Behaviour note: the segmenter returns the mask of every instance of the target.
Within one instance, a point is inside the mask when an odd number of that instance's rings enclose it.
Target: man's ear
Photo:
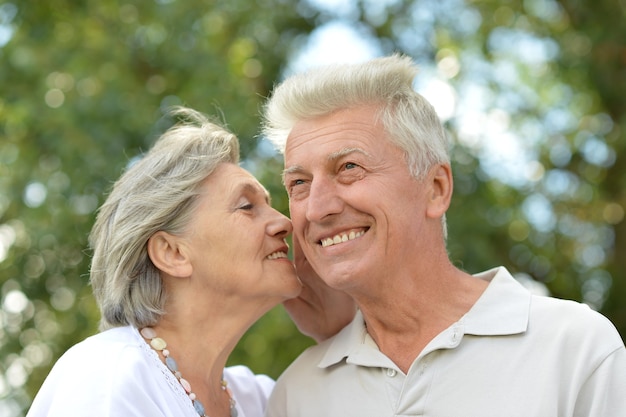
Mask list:
[[[441,164],[432,168],[428,176],[429,186],[430,184],[429,198],[427,211],[427,215],[432,218],[439,218],[443,216],[449,208],[452,196],[453,186],[453,179],[450,165],[446,164]]]
[[[147,245],[147,251],[151,260],[156,267],[170,276],[179,277],[189,277],[193,270],[193,268],[185,250],[185,246],[180,243],[180,238],[163,231],[158,231],[149,238]]]

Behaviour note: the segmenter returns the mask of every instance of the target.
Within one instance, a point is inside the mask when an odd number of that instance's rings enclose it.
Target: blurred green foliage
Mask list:
[[[626,124],[626,8],[617,0],[582,2],[575,0],[511,0],[500,2],[481,0],[348,1],[349,7],[323,7],[322,3],[290,0],[227,1],[140,0],[133,2],[115,1],[53,0],[42,2],[5,0],[0,10],[0,415],[21,416],[56,359],[70,346],[96,331],[99,316],[88,284],[89,257],[86,239],[96,210],[129,160],[144,151],[167,125],[161,114],[170,105],[183,104],[222,119],[240,137],[245,163],[271,191],[275,206],[287,214],[287,201],[280,181],[281,159],[258,144],[259,108],[291,58],[305,46],[309,34],[329,23],[341,20],[367,36],[381,54],[400,50],[438,71],[461,99],[481,88],[486,117],[476,123],[499,121],[522,142],[524,151],[532,157],[524,167],[523,182],[509,180],[497,170],[498,155],[485,149],[464,130],[467,123],[459,113],[445,121],[451,135],[456,194],[448,216],[450,254],[455,263],[473,273],[500,264],[546,285],[554,296],[585,301],[611,318],[622,334],[626,336],[626,160],[624,156]],[[311,341],[299,334],[280,306],[251,328],[230,359],[275,378]]]

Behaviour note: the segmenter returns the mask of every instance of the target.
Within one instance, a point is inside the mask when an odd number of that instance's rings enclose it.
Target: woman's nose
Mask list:
[[[292,223],[290,219],[278,211],[272,208],[273,214],[273,219],[269,222],[268,227],[268,234],[272,236],[286,237],[292,233],[293,229]]]

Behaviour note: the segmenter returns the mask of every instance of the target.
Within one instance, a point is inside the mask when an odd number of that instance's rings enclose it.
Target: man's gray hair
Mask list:
[[[317,68],[289,77],[275,88],[264,109],[263,134],[280,152],[284,153],[287,139],[296,122],[329,114],[338,110],[371,104],[380,105],[380,110],[378,115],[390,140],[404,151],[410,171],[417,178],[423,177],[431,166],[441,163],[449,163],[448,144],[446,133],[432,105],[413,89],[413,82],[418,70],[410,57],[395,54],[390,56],[355,64],[338,64]]]

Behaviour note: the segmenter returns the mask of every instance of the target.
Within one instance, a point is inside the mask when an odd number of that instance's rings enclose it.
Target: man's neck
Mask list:
[[[420,283],[418,277],[404,284],[395,282],[391,291],[386,291],[374,297],[366,297],[362,295],[355,297],[363,314],[368,332],[381,351],[387,356],[405,373],[423,350],[435,337],[461,319],[472,307],[484,291],[488,284],[461,271],[456,270],[452,274],[437,276],[430,276]]]

